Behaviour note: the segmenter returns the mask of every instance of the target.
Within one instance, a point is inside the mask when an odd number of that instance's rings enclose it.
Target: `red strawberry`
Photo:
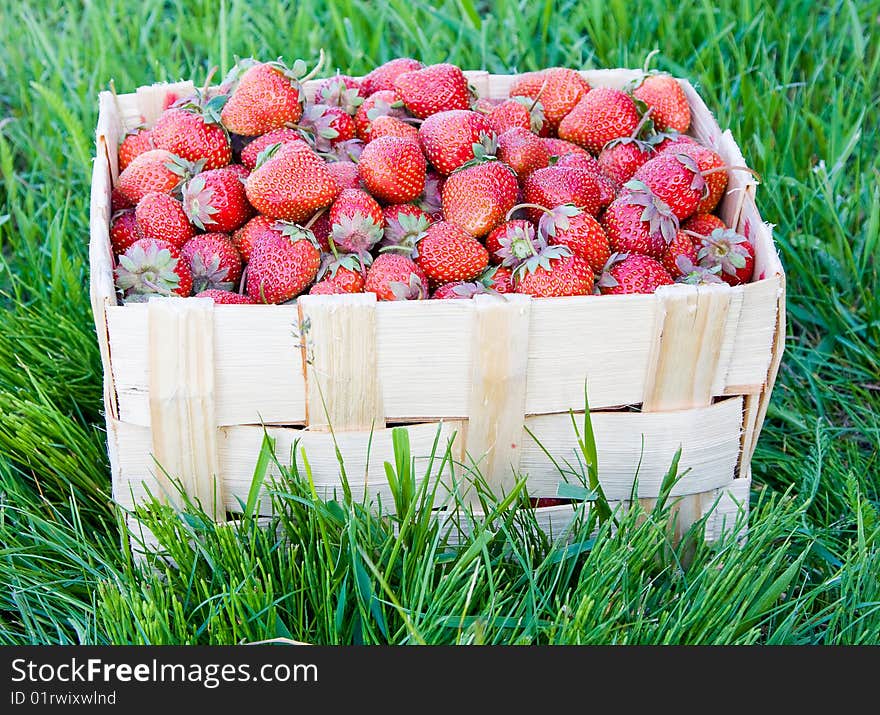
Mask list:
[[[123,171],[131,162],[135,157],[145,152],[156,148],[151,138],[151,131],[143,127],[139,127],[126,134],[119,146],[118,153],[118,165],[119,171]]]
[[[515,173],[505,164],[496,160],[489,160],[470,166],[466,165],[452,173],[445,182],[442,192],[442,207],[445,220],[455,223],[473,236],[481,237],[503,222],[507,213],[516,203],[518,191],[518,185]],[[430,277],[430,271],[426,271]]]
[[[361,80],[361,89],[364,96],[368,97],[379,91],[395,89],[394,83],[397,77],[401,74],[422,69],[422,63],[414,59],[406,58],[395,58],[375,68]]]
[[[123,252],[136,241],[144,237],[137,223],[134,209],[124,209],[115,213],[111,219],[110,232],[110,238],[111,244],[114,254],[119,254]]]
[[[541,85],[535,91],[533,87],[514,86],[511,90],[511,96],[523,96],[524,91],[528,88],[529,93],[525,95],[532,99],[539,99],[542,105],[545,119],[550,127],[557,128],[565,117],[571,112],[581,99],[590,92],[590,86],[576,71],[566,68],[552,68],[542,71]]]
[[[698,212],[681,224],[681,230],[689,231],[700,236],[707,236],[712,233],[715,229],[725,229],[726,227],[723,221],[718,217],[712,214]]]
[[[327,164],[328,169],[336,181],[341,191],[347,189],[357,189],[361,187],[361,182],[358,167],[356,163],[349,161],[334,161]]]
[[[275,225],[276,219],[259,214],[251,219],[240,228],[233,234],[231,239],[233,244],[239,252],[245,262],[249,262],[252,251],[253,245],[258,238]]]
[[[382,253],[375,259],[368,270],[365,283],[365,291],[375,293],[378,300],[388,301],[401,300],[419,300],[428,298],[428,280],[422,269],[410,258],[403,255],[391,253]]]
[[[660,262],[643,254],[616,254],[609,260],[609,266],[598,282],[602,294],[653,294],[660,285],[673,285],[673,280]]]
[[[703,238],[697,255],[701,266],[709,268],[720,265],[721,269],[719,276],[727,283],[733,286],[749,282],[753,275],[755,259],[755,250],[751,242],[744,236],[731,229],[715,229],[710,235]]]
[[[483,280],[491,290],[501,294],[515,293],[512,282],[512,269],[502,266],[491,266],[483,275]]]
[[[605,172],[594,157],[586,152],[581,153],[567,153],[557,159],[554,166],[580,169],[589,173],[595,178],[599,189],[599,207],[604,209],[616,196],[618,188],[613,181]]]
[[[562,157],[570,153],[591,156],[584,148],[574,143],[557,138],[546,137],[541,139],[550,154],[551,157]]]
[[[638,111],[632,99],[622,91],[605,87],[599,87],[589,92],[560,123],[558,132],[560,138],[579,144],[594,154],[598,154],[607,143],[615,139],[630,136],[639,124],[640,119]]]
[[[537,255],[530,259],[514,270],[513,281],[515,292],[536,297],[556,297],[591,294],[593,288],[593,273],[589,264],[582,258],[572,255],[569,249],[563,246],[547,246]]]
[[[706,267],[696,264],[687,256],[683,255],[679,255],[676,262],[676,277],[674,282],[693,285],[718,284],[723,284],[724,282],[720,276],[721,269],[721,265],[717,264],[711,267]]]
[[[272,217],[293,221],[306,220],[319,209],[329,205],[336,197],[339,192],[338,184],[322,159],[305,145],[293,143],[269,147],[264,154],[264,162],[253,171],[246,181],[245,188],[248,200],[259,212]]]
[[[404,248],[404,254],[417,256],[417,244],[424,236],[427,229],[431,222],[429,216],[421,209],[411,204],[396,204],[388,206],[383,210],[384,218],[384,235],[382,241],[382,247],[394,246]]]
[[[322,252],[328,253],[331,252],[330,242],[331,228],[329,216],[329,212],[325,209],[318,212],[304,225],[311,230]]]
[[[535,134],[540,133],[544,125],[544,118],[543,107],[540,101],[535,101],[527,97],[513,97],[491,108],[486,116],[492,128],[499,136],[510,129],[520,128]]]
[[[485,97],[479,97],[474,103],[473,101],[471,108],[475,111],[487,115],[491,113],[493,109],[507,100],[497,98]]]
[[[138,155],[118,177],[116,189],[132,206],[136,205],[144,195],[152,191],[169,193],[180,183],[192,173],[192,167],[188,162],[163,149],[154,149]]]
[[[214,104],[195,101],[166,109],[158,119],[151,132],[151,138],[157,148],[167,150],[191,162],[204,161],[203,169],[215,169],[228,165],[232,158],[232,150],[229,138],[224,128],[220,125],[216,107],[216,100],[212,100]]]
[[[659,154],[673,147],[688,144],[699,144],[696,140],[688,135],[680,134],[676,132],[667,132],[654,135],[651,139],[654,144],[655,151]]]
[[[186,243],[181,250],[182,257],[188,264],[193,276],[193,288],[197,292],[209,289],[230,290],[237,286],[242,274],[242,258],[226,233],[206,233],[196,236]]]
[[[193,237],[195,231],[188,218],[180,201],[168,194],[157,192],[148,192],[138,203],[135,212],[138,227],[143,237],[166,241],[178,249]]]
[[[683,256],[688,259],[690,265],[696,264],[697,260],[697,250],[690,236],[682,231],[679,231],[673,240],[667,247],[663,253],[661,261],[664,267],[673,279],[678,278],[684,275],[684,271],[679,268],[679,259]]]
[[[480,280],[466,282],[464,281],[455,281],[438,286],[432,295],[432,299],[472,299],[475,295],[484,294],[489,294],[495,292]]]
[[[421,148],[414,142],[397,137],[385,136],[370,142],[364,149],[358,166],[362,180],[370,193],[380,200],[389,203],[406,203],[418,197],[425,187],[426,163]]]
[[[660,131],[674,130],[682,133],[688,130],[691,120],[691,114],[689,105],[681,85],[671,76],[667,74],[648,74],[632,92],[635,98],[645,103],[651,111],[651,118],[656,128]]]
[[[522,219],[514,219],[501,224],[494,229],[487,235],[485,244],[492,263],[500,263],[504,262],[506,266],[515,266],[535,253],[542,246],[537,243],[537,235],[534,224],[530,221]]]
[[[136,241],[118,258],[118,265],[116,269],[116,287],[122,292],[126,302],[141,300],[137,296],[168,295],[188,296],[192,289],[192,277],[186,262],[182,260],[178,249],[165,241],[148,238],[143,238]]]
[[[550,157],[548,150],[541,140],[528,130],[520,128],[513,128],[498,137],[497,158],[511,167],[519,177],[523,177],[540,168],[544,168],[548,165]]]
[[[315,150],[319,152],[329,152],[336,143],[345,142],[354,138],[356,133],[355,123],[351,116],[340,108],[321,104],[308,104],[305,108],[298,125],[306,134]]]
[[[439,112],[453,110],[467,110],[470,105],[469,91],[467,81],[460,67],[445,63],[430,66],[423,69],[401,73],[394,79],[394,89],[408,110],[415,116],[423,119]]]
[[[677,144],[663,153],[690,157],[699,169],[705,182],[707,193],[701,199],[695,210],[699,213],[711,213],[720,202],[727,187],[729,178],[726,170],[719,170],[727,167],[724,161],[718,153],[707,147],[695,143],[693,144]]]
[[[461,110],[451,110],[434,114],[424,121],[419,129],[419,135],[425,155],[436,170],[442,174],[447,175],[463,164],[475,158],[475,146],[483,148],[476,151],[486,154],[493,154],[495,135],[486,117],[476,112]]]
[[[417,142],[419,142],[419,135],[418,128],[398,118],[388,115],[382,115],[371,121],[371,130],[369,136],[370,140],[383,136],[395,136]]]
[[[322,280],[313,284],[309,291],[309,295],[329,295],[344,294],[349,292],[330,280]]]
[[[282,127],[266,133],[253,139],[241,152],[241,163],[250,170],[253,171],[256,166],[259,154],[268,147],[278,143],[306,143],[304,138],[295,130],[287,127]]]
[[[680,220],[687,218],[695,212],[701,200],[706,185],[695,160],[689,156],[676,152],[665,152],[644,163],[635,173],[633,179],[642,183],[661,201],[668,206],[674,215]]]
[[[208,289],[198,293],[193,297],[200,298],[211,298],[217,304],[253,304],[256,302],[247,295],[236,293],[230,291],[217,289]]]
[[[610,255],[608,238],[598,221],[591,215],[571,205],[562,205],[547,211],[539,223],[539,230],[546,236],[549,245],[566,245],[572,254],[586,260],[594,272],[601,272]]]
[[[630,180],[638,169],[655,155],[654,149],[647,143],[627,138],[610,142],[601,152],[598,158],[598,162],[604,171],[613,181],[617,190]]]
[[[229,232],[239,229],[253,215],[254,211],[246,196],[244,184],[237,170],[227,167],[199,173],[186,184],[183,191],[183,206],[189,219],[195,226],[204,231]]]
[[[324,79],[316,86],[314,102],[340,108],[350,115],[354,115],[357,109],[367,95],[361,92],[361,81],[348,75],[336,75],[336,76]]]
[[[542,70],[523,73],[515,76],[509,90],[510,97],[521,96],[534,99],[541,90],[544,85],[545,75],[546,70]]]
[[[621,253],[641,253],[659,259],[678,231],[678,222],[669,208],[660,202],[641,184],[629,182],[630,188],[609,205],[601,219],[601,224],[608,237],[611,251]]]
[[[360,293],[364,292],[366,269],[364,260],[356,254],[343,254],[337,255],[327,254],[323,258],[317,274],[317,281],[334,283],[344,293]]]
[[[115,213],[126,208],[133,208],[134,204],[125,196],[121,193],[117,187],[114,187],[111,191],[111,211]]]
[[[229,173],[233,174],[242,180],[246,180],[252,171],[242,164],[231,164],[223,168],[223,170]]]
[[[369,142],[371,136],[372,122],[382,116],[389,116],[400,119],[407,116],[402,104],[393,90],[383,90],[370,95],[358,108],[355,115],[356,136],[364,142]]]
[[[293,224],[285,224],[281,230],[273,229],[260,236],[254,244],[247,275],[247,294],[257,302],[277,304],[283,303],[294,298],[306,289],[314,280],[320,264],[321,255],[311,232]]]
[[[566,204],[572,204],[594,215],[598,212],[600,204],[600,189],[595,176],[586,171],[568,167],[549,166],[535,171],[526,178],[522,188],[525,202],[542,206],[556,206]],[[542,215],[540,209],[529,208],[529,217],[536,223]]]
[[[481,243],[459,226],[448,221],[442,221],[429,227],[424,238],[418,244],[419,255],[417,261],[418,265],[429,279],[436,283],[440,283],[459,280],[470,280],[482,272],[488,265],[488,253]]]
[[[260,135],[281,127],[288,123],[296,124],[302,116],[302,102],[304,95],[299,79],[305,72],[305,65],[299,59],[291,70],[280,62],[259,63],[252,60],[243,60],[232,72],[237,75],[234,87],[221,111],[221,119],[224,126],[231,132],[248,136]]]
[[[359,189],[344,189],[338,196],[329,210],[329,217],[333,244],[344,252],[365,256],[381,238],[383,234],[384,219],[382,208],[370,195]]]

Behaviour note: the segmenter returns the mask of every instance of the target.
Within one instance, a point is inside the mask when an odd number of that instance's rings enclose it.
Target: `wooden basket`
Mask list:
[[[649,295],[553,298],[479,296],[471,301],[376,302],[374,295],[304,296],[289,306],[215,305],[208,299],[155,299],[147,304],[119,305],[114,287],[109,231],[111,187],[118,174],[116,150],[125,129],[157,119],[167,93],[187,94],[194,87],[190,82],[142,87],[128,95],[101,94],[91,201],[91,299],[103,363],[105,414],[114,499],[130,508],[148,493],[174,500],[165,470],[219,520],[246,501],[265,428],[277,441],[277,456],[284,461],[296,439],[307,453],[318,490],[329,498],[341,486],[334,437],[343,455],[354,494],[394,506],[382,464],[392,456],[391,425],[407,424],[414,455],[427,456],[439,429],[444,439],[455,435],[454,454],[463,461],[475,461],[490,486],[500,494],[514,483],[514,472],[526,476],[530,496],[554,497],[561,475],[525,430],[526,426],[552,455],[571,460],[575,441],[569,411],[582,411],[586,380],[598,447],[600,478],[609,500],[629,501],[637,473],[639,499],[654,499],[675,451],[682,446],[681,468],[689,470],[676,486],[679,533],[705,515],[707,539],[715,539],[748,504],[750,465],[784,347],[785,277],[770,231],[755,207],[755,183],[745,172],[733,172],[719,212],[727,224],[746,234],[756,247],[755,282],[740,286],[669,286]],[[692,135],[718,152],[730,166],[745,162],[729,131],[722,132],[690,82],[680,80],[692,107]],[[466,72],[480,96],[506,97],[513,77]],[[583,71],[591,85],[621,87],[637,74],[629,70]],[[563,506],[536,510],[543,526],[557,533],[569,522],[574,509]]]

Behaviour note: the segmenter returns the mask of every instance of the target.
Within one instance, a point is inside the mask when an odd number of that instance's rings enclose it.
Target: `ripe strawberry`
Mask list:
[[[601,224],[608,237],[611,251],[621,253],[640,253],[659,259],[678,231],[678,222],[669,208],[659,201],[643,185],[629,182],[630,188],[611,203],[601,218]]]
[[[681,230],[689,231],[700,236],[707,236],[712,233],[715,229],[725,229],[726,227],[723,221],[718,217],[713,214],[698,212],[682,223]]]
[[[378,300],[387,301],[428,299],[428,280],[422,269],[410,258],[403,255],[391,253],[382,253],[374,260],[367,272],[364,291],[375,293]]]
[[[600,204],[600,189],[595,176],[586,171],[568,167],[549,166],[535,171],[526,177],[523,187],[524,202],[541,206],[557,206],[565,204],[572,204],[594,215],[598,212]],[[529,216],[535,223],[539,220],[542,212],[538,209],[529,208]]]
[[[232,149],[228,135],[219,122],[216,100],[211,100],[215,104],[192,101],[167,109],[161,114],[151,132],[151,138],[157,148],[167,150],[191,162],[204,161],[203,169],[215,169],[228,165],[232,158]]]
[[[134,158],[126,169],[120,173],[115,189],[134,207],[148,192],[155,191],[169,193],[192,173],[192,166],[184,160],[163,149],[155,149],[143,153]]]
[[[610,142],[602,149],[597,161],[604,171],[613,181],[617,190],[632,178],[636,171],[655,155],[654,149],[649,144],[634,139],[626,138]]]
[[[539,229],[547,239],[549,245],[566,245],[572,254],[587,261],[594,272],[600,272],[610,256],[610,252],[608,238],[598,221],[591,215],[571,205],[556,206],[542,216],[539,223]]]
[[[439,285],[430,298],[435,299],[472,299],[475,295],[484,294],[490,294],[495,292],[486,285],[480,280],[472,281],[455,281]]]
[[[258,214],[233,233],[231,240],[236,249],[237,249],[245,262],[249,261],[255,241],[263,234],[274,226],[276,219]]]
[[[255,212],[247,199],[244,184],[237,171],[228,166],[223,168],[202,172],[185,184],[183,191],[183,207],[189,219],[195,226],[204,231],[228,232],[235,231],[248,221]]]
[[[361,92],[361,81],[348,75],[336,75],[336,76],[324,79],[316,86],[314,102],[340,108],[348,114],[353,116],[367,94]]]
[[[751,242],[744,236],[731,229],[715,229],[710,235],[703,238],[697,256],[702,267],[711,268],[720,264],[721,268],[719,275],[726,283],[733,286],[749,282],[753,275],[755,259],[755,250]]]
[[[168,295],[188,296],[192,289],[192,277],[186,262],[182,260],[178,249],[165,241],[143,237],[134,243],[119,256],[116,271],[116,285],[126,301],[137,296]]]
[[[679,255],[676,262],[677,276],[674,282],[693,285],[718,284],[723,284],[724,282],[720,276],[721,269],[721,265],[717,264],[711,267],[704,267],[694,263],[688,256]]]
[[[490,114],[493,109],[506,100],[497,98],[485,97],[478,97],[475,102],[473,102],[471,106],[472,110],[486,115]]]
[[[541,83],[536,92],[534,87],[526,87],[522,85],[511,87],[511,96],[527,96],[533,100],[538,98],[542,105],[545,119],[550,128],[558,128],[563,119],[571,112],[581,99],[590,92],[590,86],[576,71],[566,68],[553,68],[542,71]],[[523,94],[527,89],[529,94]]]
[[[410,113],[419,118],[423,119],[442,111],[468,109],[470,105],[469,91],[467,81],[461,69],[456,66],[444,63],[431,66],[397,75],[394,81],[394,89]]]
[[[653,294],[660,285],[673,285],[673,280],[660,262],[643,254],[623,254],[613,255],[606,269],[598,283],[602,294]]]
[[[523,177],[540,168],[544,168],[548,165],[550,157],[548,150],[541,140],[528,130],[520,128],[513,128],[498,137],[497,158],[511,167],[519,177]]]
[[[635,173],[633,179],[641,182],[661,201],[668,206],[674,215],[680,220],[684,220],[695,212],[702,198],[706,184],[694,159],[687,155],[677,152],[665,152],[644,163]]]
[[[181,254],[191,270],[193,278],[193,289],[197,292],[210,289],[230,290],[237,286],[242,274],[242,258],[226,233],[206,233],[195,236],[182,247]]]
[[[722,198],[727,187],[729,178],[726,170],[721,170],[727,165],[718,153],[707,147],[696,144],[679,144],[663,153],[690,157],[699,169],[704,180],[707,193],[702,197],[695,212],[702,213],[711,213],[717,206]]]
[[[111,211],[115,213],[127,208],[133,208],[134,204],[126,197],[121,193],[117,187],[114,187],[111,191]]]
[[[200,298],[211,298],[217,304],[253,304],[256,302],[247,295],[236,293],[227,290],[213,289],[208,289],[198,293],[193,297]]]
[[[551,157],[561,157],[572,154],[591,156],[587,150],[580,146],[571,142],[562,139],[546,137],[541,139],[550,154]]]
[[[145,152],[156,148],[151,138],[151,131],[143,127],[139,127],[128,132],[120,144],[118,151],[118,165],[119,171],[123,171],[131,162],[135,157]]]
[[[306,289],[314,280],[320,264],[321,255],[311,232],[293,224],[285,224],[281,230],[273,229],[259,237],[254,244],[249,264],[246,282],[247,294],[257,302],[277,304],[283,303],[294,298]]]
[[[494,106],[487,114],[487,118],[492,128],[499,136],[510,129],[520,128],[535,134],[539,134],[544,126],[544,118],[543,107],[540,101],[535,101],[527,97],[513,97]]]
[[[589,264],[582,258],[572,255],[569,249],[563,246],[548,246],[539,253],[515,269],[513,275],[513,284],[517,293],[530,295],[534,297],[555,297],[591,294],[593,289],[593,273]]]
[[[554,166],[580,169],[588,172],[595,178],[599,189],[599,208],[605,208],[616,196],[618,188],[613,181],[605,172],[594,157],[586,152],[582,153],[568,153],[557,158]]]
[[[393,90],[383,90],[370,95],[358,108],[355,115],[356,136],[364,142],[369,142],[371,136],[372,122],[382,116],[389,116],[399,119],[405,118],[407,115],[402,103]]]
[[[515,292],[512,282],[512,275],[513,271],[510,268],[502,266],[490,266],[482,275],[482,280],[489,288],[497,293],[506,294]]]
[[[335,247],[347,253],[366,256],[375,244],[382,238],[384,222],[382,208],[370,195],[359,189],[345,189],[339,194],[329,210],[332,242]]]
[[[422,192],[425,187],[426,161],[421,149],[417,143],[397,137],[385,136],[370,142],[364,149],[358,166],[362,180],[370,193],[380,200],[389,203],[405,203],[416,199]]]
[[[417,262],[428,278],[436,283],[440,283],[461,280],[470,280],[482,272],[488,265],[488,253],[481,243],[461,227],[448,221],[442,221],[429,227],[424,238],[418,244],[419,254]]]
[[[678,146],[686,144],[699,144],[695,139],[687,135],[674,132],[666,132],[656,134],[650,139],[654,145],[655,150],[658,154],[666,151],[674,146]]]
[[[254,170],[246,181],[245,188],[248,200],[259,212],[271,217],[294,221],[306,220],[319,209],[329,205],[339,193],[337,182],[321,158],[308,147],[298,143],[275,145],[264,151],[264,162]]]
[[[421,209],[411,204],[396,204],[385,207],[383,211],[384,219],[384,234],[381,245],[385,247],[400,247],[405,255],[418,256],[417,244],[424,236],[427,229],[431,222],[428,215]]]
[[[539,71],[533,71],[520,74],[515,77],[509,91],[510,97],[521,96],[533,99],[538,95],[544,85],[545,75],[546,69]]]
[[[313,216],[304,226],[311,230],[322,252],[327,253],[332,252],[330,244],[331,227],[328,210],[322,209]]]
[[[419,137],[426,157],[437,171],[444,175],[448,175],[458,167],[475,158],[475,153],[492,154],[494,150],[495,134],[485,116],[475,112],[463,110],[451,110],[434,114],[424,121],[419,129]]]
[[[250,170],[253,171],[256,167],[259,154],[268,147],[278,143],[306,143],[304,138],[296,131],[288,127],[282,127],[266,133],[253,139],[241,152],[241,163]]]
[[[298,125],[301,130],[305,132],[309,142],[316,151],[325,153],[330,151],[335,144],[348,141],[355,138],[356,130],[355,122],[350,115],[340,108],[321,104],[307,104]]]
[[[389,115],[382,115],[371,121],[371,130],[369,136],[370,140],[383,136],[395,136],[417,142],[419,142],[419,135],[418,128],[411,124]]]
[[[221,112],[222,123],[231,132],[248,136],[260,135],[281,127],[288,123],[296,124],[302,116],[302,102],[304,95],[299,79],[305,73],[305,65],[299,59],[292,70],[280,62],[259,63],[252,60],[243,60],[233,72],[238,74],[236,82]]]
[[[322,280],[313,284],[309,291],[309,295],[331,295],[344,294],[348,292],[331,280]],[[363,291],[355,291],[359,293]]]
[[[370,71],[361,81],[361,90],[364,96],[368,97],[379,91],[394,90],[394,83],[397,77],[401,74],[422,69],[422,63],[414,59],[406,58],[395,58]]]
[[[656,128],[660,131],[674,130],[682,133],[688,130],[691,120],[691,114],[689,105],[681,85],[671,76],[667,74],[650,74],[645,76],[632,93],[635,98],[645,103],[651,111],[651,117]]]
[[[249,176],[252,170],[241,164],[231,164],[223,168],[224,171],[233,174],[244,182]]]
[[[503,222],[507,213],[516,203],[519,188],[515,173],[505,164],[496,160],[487,160],[473,165],[466,165],[455,171],[447,178],[442,191],[442,204],[444,219],[453,222],[473,236],[481,237]]]
[[[589,92],[565,117],[560,123],[558,132],[560,138],[579,144],[594,154],[598,154],[607,143],[615,139],[630,136],[639,124],[640,119],[638,111],[632,99],[622,91],[605,87],[599,87]]]
[[[144,237],[137,223],[134,209],[124,209],[113,214],[109,232],[111,244],[114,254],[118,254],[122,253],[137,240]]]
[[[317,275],[317,280],[321,282],[328,282],[332,283],[345,293],[360,293],[364,292],[366,269],[367,262],[356,254],[326,254],[322,259]]]
[[[341,191],[347,189],[356,189],[361,188],[361,183],[360,176],[357,164],[351,161],[334,161],[327,164],[328,169],[336,181]]]
[[[534,224],[530,221],[522,219],[514,219],[501,224],[494,229],[487,235],[485,243],[491,262],[499,264],[504,262],[507,267],[516,266],[521,261],[535,254],[543,244],[538,244],[538,239]]]
[[[679,259],[683,256],[688,259],[690,265],[697,263],[697,250],[691,237],[686,233],[679,231],[673,240],[667,247],[662,256],[661,263],[673,279],[681,277],[685,273],[679,267]]]
[[[188,218],[180,201],[168,194],[157,192],[149,192],[138,202],[135,212],[138,227],[143,237],[165,241],[179,249],[194,236],[195,231]]]

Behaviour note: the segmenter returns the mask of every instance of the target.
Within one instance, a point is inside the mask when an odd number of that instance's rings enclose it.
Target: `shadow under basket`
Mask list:
[[[179,498],[164,472],[178,478],[186,493],[219,521],[246,503],[265,430],[275,439],[278,460],[288,460],[295,440],[306,451],[319,495],[342,494],[336,445],[345,462],[354,497],[380,501],[386,511],[394,505],[383,464],[393,460],[391,425],[407,425],[413,456],[427,458],[438,434],[460,463],[475,463],[493,493],[504,494],[522,474],[530,497],[555,497],[562,477],[543,449],[560,461],[573,459],[577,445],[569,411],[583,411],[587,383],[602,486],[611,503],[630,501],[638,473],[637,497],[649,507],[677,450],[681,448],[680,472],[687,470],[672,492],[677,514],[676,537],[706,516],[706,538],[714,540],[748,508],[750,464],[782,355],[785,331],[785,277],[770,231],[755,207],[755,182],[746,172],[733,172],[719,212],[726,224],[746,235],[756,248],[754,281],[745,285],[667,286],[652,295],[590,296],[533,300],[527,296],[478,296],[472,300],[376,302],[374,294],[303,296],[290,305],[215,305],[211,300],[159,298],[144,304],[119,305],[113,282],[114,261],[109,240],[110,192],[118,174],[116,148],[125,131],[145,121],[150,127],[162,111],[166,94],[191,92],[192,83],[146,86],[117,98],[101,92],[91,200],[91,299],[104,370],[104,400],[114,499],[128,510],[149,493],[173,501]],[[743,166],[745,161],[729,131],[723,131],[689,82],[679,79],[692,107],[692,135],[718,152],[729,166]],[[513,77],[466,72],[480,96],[506,97]],[[567,505],[535,509],[540,524],[555,535],[563,533],[575,510]],[[593,86],[623,87],[638,72],[621,69],[582,72]],[[265,514],[272,505],[265,493],[259,502]]]

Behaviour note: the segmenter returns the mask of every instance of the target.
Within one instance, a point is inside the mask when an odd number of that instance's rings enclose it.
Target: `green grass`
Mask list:
[[[0,1],[0,326],[0,643],[229,643],[284,637],[319,643],[879,643],[880,632],[880,180],[878,115],[880,46],[875,40],[880,2],[713,1],[692,5],[655,2],[419,2],[158,2],[24,3]],[[344,498],[325,504],[313,498],[302,459],[273,493],[278,515],[267,529],[246,517],[236,526],[216,527],[192,509],[183,520],[159,507],[145,516],[175,560],[140,571],[120,544],[120,516],[112,507],[101,415],[101,371],[87,298],[88,191],[97,94],[112,79],[121,92],[152,81],[203,77],[213,63],[227,68],[235,55],[313,59],[323,46],[331,66],[357,73],[398,54],[504,73],[558,64],[576,67],[638,66],[655,47],[658,66],[691,79],[763,178],[758,205],[772,224],[788,275],[789,323],[787,351],[754,463],[750,537],[743,549],[730,537],[710,547],[697,539],[673,550],[665,538],[664,514],[618,513],[619,530],[584,519],[570,547],[546,542],[526,515],[499,504],[497,517],[454,549],[431,522],[416,516],[397,537],[394,522]],[[432,496],[415,492],[404,452],[395,468],[400,505],[425,505]]]

